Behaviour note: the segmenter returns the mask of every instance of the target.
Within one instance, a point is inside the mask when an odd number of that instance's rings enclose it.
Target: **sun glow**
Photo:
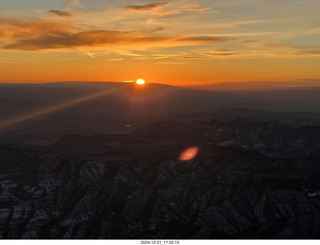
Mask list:
[[[136,82],[137,85],[144,85],[145,83],[146,82],[142,79],[138,79]]]

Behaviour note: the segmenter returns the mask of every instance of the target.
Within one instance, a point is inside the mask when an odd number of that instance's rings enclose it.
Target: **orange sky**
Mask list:
[[[174,85],[185,85],[208,84],[224,81],[273,81],[305,79],[320,79],[320,53],[320,34],[318,13],[320,2],[314,1],[303,2],[297,0],[268,2],[260,0],[217,1],[199,0],[151,1],[143,4],[139,1],[110,1],[106,3],[96,0],[88,2],[77,0],[59,0],[45,3],[33,0],[0,3],[0,82],[41,82],[64,81],[130,81],[141,77],[150,82],[168,83]]]

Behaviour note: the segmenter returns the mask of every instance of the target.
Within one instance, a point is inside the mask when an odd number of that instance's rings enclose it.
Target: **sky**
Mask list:
[[[141,77],[149,82],[164,83],[175,85],[203,85],[228,81],[238,82],[245,81],[267,81],[320,80],[320,20],[319,16],[320,0],[166,0],[162,1],[107,0],[0,0],[0,82],[20,82],[91,81],[132,81]]]

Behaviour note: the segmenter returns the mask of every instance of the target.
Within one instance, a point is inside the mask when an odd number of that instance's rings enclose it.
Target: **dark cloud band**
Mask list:
[[[71,13],[67,11],[53,10],[49,10],[48,13],[57,15],[61,17],[72,17],[72,14]]]
[[[128,5],[127,8],[130,9],[141,11],[148,11],[158,8],[163,7],[169,3],[162,2],[164,3],[151,3],[143,5]]]

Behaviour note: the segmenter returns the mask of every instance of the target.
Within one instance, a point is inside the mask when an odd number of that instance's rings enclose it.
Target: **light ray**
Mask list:
[[[116,89],[111,89],[98,92],[84,97],[78,98],[75,99],[62,104],[50,106],[30,113],[28,114],[17,116],[0,122],[0,129],[1,131],[6,130],[10,127],[27,122],[28,121],[33,120],[41,116],[47,115],[56,112],[84,103],[97,98],[102,97],[115,92],[115,91],[119,89],[120,88],[114,88]]]

